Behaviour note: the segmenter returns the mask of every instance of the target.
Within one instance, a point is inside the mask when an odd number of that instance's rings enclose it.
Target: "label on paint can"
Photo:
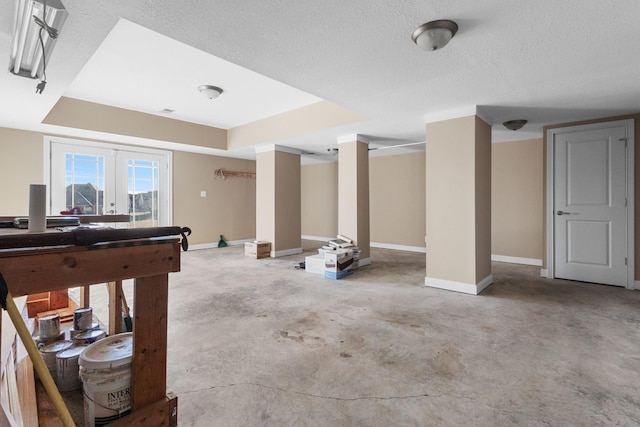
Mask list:
[[[74,311],[73,329],[77,330],[87,330],[92,328],[92,319],[93,315],[92,311],[92,307],[85,308],[79,308]]]
[[[83,383],[85,421],[87,426],[101,426],[125,416],[130,412],[131,378],[132,346],[133,346],[132,333],[124,333],[111,336],[90,345],[81,353],[78,361],[79,365],[80,377]]]
[[[37,318],[38,319],[39,335],[41,339],[57,338],[60,333],[60,315],[57,313]]]
[[[51,344],[46,345],[39,350],[46,365],[53,378],[57,378],[57,354],[70,348],[74,345],[71,341],[59,341]]]
[[[69,391],[76,390],[81,388],[81,383],[79,375],[79,367],[78,362],[79,356],[86,346],[76,346],[60,352],[56,354],[57,364],[57,371],[56,384],[60,391]]]

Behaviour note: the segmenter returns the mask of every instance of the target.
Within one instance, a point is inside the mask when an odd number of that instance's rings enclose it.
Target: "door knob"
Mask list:
[[[557,215],[561,216],[562,215],[570,215],[575,213],[567,212],[566,212],[559,210],[558,212],[557,210]]]

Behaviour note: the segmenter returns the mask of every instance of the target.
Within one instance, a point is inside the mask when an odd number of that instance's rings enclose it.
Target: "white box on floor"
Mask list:
[[[309,256],[305,257],[305,271],[307,272],[319,274],[324,274],[325,263],[325,259],[324,255],[318,254],[320,255]]]
[[[354,260],[353,257],[353,249],[338,249],[333,253],[327,252],[324,254],[325,264],[325,271],[336,272],[347,270],[352,266]]]

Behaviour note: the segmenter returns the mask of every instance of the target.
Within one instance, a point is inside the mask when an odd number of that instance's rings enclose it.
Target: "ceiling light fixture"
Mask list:
[[[38,78],[42,80],[38,87],[37,91],[41,92],[46,82],[46,67],[59,34],[66,20],[68,13],[60,0],[16,0],[16,8],[14,18],[14,29],[11,47],[9,69],[13,74],[33,78]]]
[[[510,130],[515,131],[520,129],[529,121],[522,119],[516,119],[518,120],[513,120],[505,121],[503,124],[504,127]]]
[[[210,85],[201,85],[197,87],[199,88],[198,89],[202,94],[210,99],[214,99],[218,97],[223,93],[223,89],[219,87]]]
[[[412,39],[417,46],[426,51],[434,51],[443,48],[454,36],[458,30],[458,26],[455,22],[448,20],[435,20],[426,23],[417,28],[412,35]]]

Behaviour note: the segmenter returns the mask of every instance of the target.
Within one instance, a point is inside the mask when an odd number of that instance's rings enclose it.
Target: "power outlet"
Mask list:
[[[200,197],[205,198],[207,195],[206,191],[201,191],[200,193]]]

